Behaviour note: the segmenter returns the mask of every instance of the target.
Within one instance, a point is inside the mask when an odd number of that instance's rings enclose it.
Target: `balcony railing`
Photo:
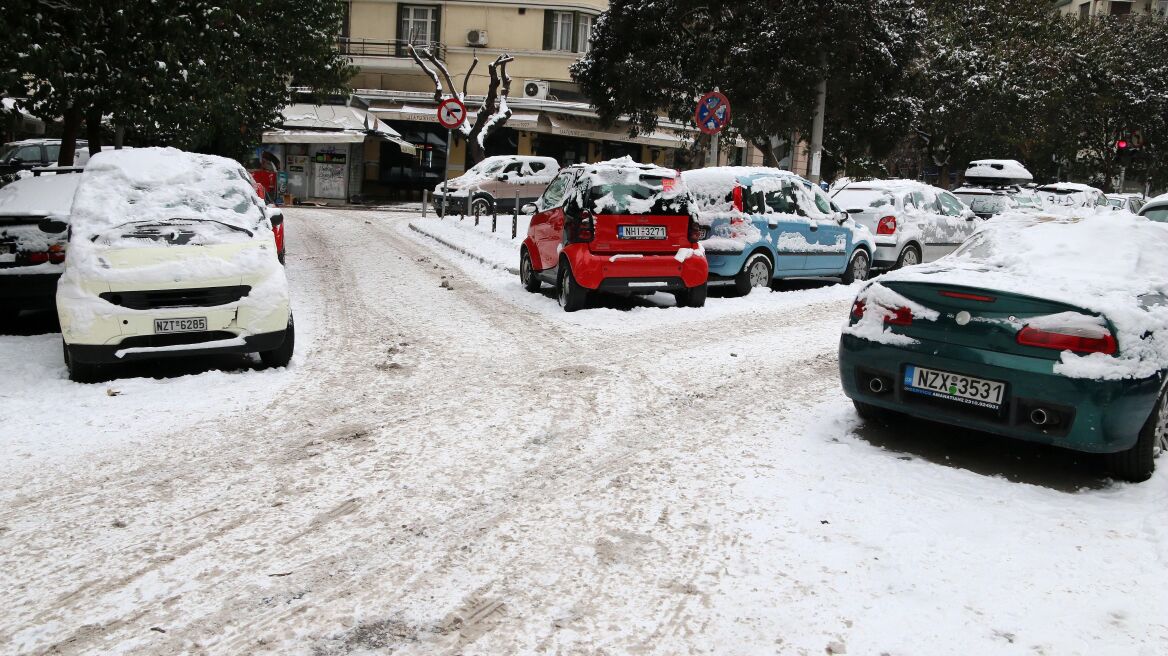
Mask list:
[[[338,47],[343,54],[356,57],[391,57],[398,58],[409,57],[408,46],[411,41],[403,40],[374,40],[342,37],[338,39]],[[414,41],[414,47],[420,49],[428,46],[439,60],[445,60],[446,48],[442,43],[436,42]]]

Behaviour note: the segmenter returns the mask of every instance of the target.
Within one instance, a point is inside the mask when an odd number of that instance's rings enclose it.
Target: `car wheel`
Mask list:
[[[1168,450],[1168,390],[1164,390],[1160,396],[1151,414],[1140,432],[1135,445],[1127,450],[1105,456],[1108,471],[1117,478],[1132,482],[1141,482],[1150,478],[1155,468],[1155,459]]]
[[[99,364],[77,362],[71,357],[68,346],[62,339],[63,358],[68,374],[69,380],[79,383],[93,383],[101,381],[104,368]]]
[[[704,306],[707,296],[707,283],[700,286],[689,288],[684,291],[675,293],[675,296],[678,307],[686,307],[699,308]]]
[[[526,290],[533,293],[539,292],[542,286],[542,282],[534,270],[530,255],[526,248],[521,250],[520,274],[521,282]]]
[[[291,362],[295,344],[295,337],[294,322],[292,314],[290,313],[283,341],[279,347],[267,351],[263,351],[259,353],[261,360],[266,367],[271,368],[285,367]]]
[[[561,307],[567,312],[574,312],[584,307],[587,299],[588,291],[577,283],[567,261],[563,260],[560,267],[558,287],[558,301]]]
[[[899,269],[920,264],[922,261],[921,253],[918,247],[914,245],[908,245],[902,250],[894,268]]]
[[[862,250],[856,250],[852,257],[848,267],[841,279],[842,283],[849,285],[857,281],[863,281],[867,280],[870,272],[870,260],[866,251]]]
[[[773,275],[773,268],[768,257],[762,253],[755,253],[750,256],[744,264],[742,269],[734,278],[735,293],[739,296],[744,296],[749,294],[754,287],[770,287]]]
[[[491,201],[486,198],[477,198],[472,201],[470,208],[470,215],[475,216],[486,216],[491,213],[492,205]]]

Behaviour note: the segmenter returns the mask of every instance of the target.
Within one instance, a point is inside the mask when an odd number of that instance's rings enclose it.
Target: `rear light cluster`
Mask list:
[[[736,186],[733,191],[733,197],[732,195],[734,209],[740,212],[744,210],[744,196],[743,198],[744,191],[742,186]]]
[[[687,233],[688,239],[691,243],[695,243],[701,240],[704,236],[704,232],[701,226],[696,222],[692,216],[688,219],[688,229]]]
[[[913,315],[911,309],[904,307],[899,307],[895,308],[887,308],[887,311],[891,313],[884,317],[884,323],[890,325],[911,325],[913,321]],[[854,302],[851,314],[852,318],[856,320],[863,318],[866,310],[866,303],[862,300],[858,299]]]
[[[1113,335],[1108,331],[1101,329],[1099,335],[1092,335],[1074,334],[1084,332],[1070,328],[1049,330],[1025,326],[1018,333],[1016,339],[1018,344],[1028,346],[1064,351],[1070,351],[1083,354],[1100,353],[1111,355],[1117,351],[1117,343]]]
[[[592,242],[595,238],[595,218],[592,212],[586,210],[581,215],[580,219],[572,223],[569,232],[569,243],[585,243]]]
[[[58,244],[53,244],[48,251],[31,252],[25,253],[23,259],[29,264],[33,265],[47,263],[59,264],[64,262],[65,258],[65,251],[63,246]]]
[[[893,216],[885,216],[879,220],[877,228],[877,235],[890,235],[895,234],[897,227],[897,219]]]

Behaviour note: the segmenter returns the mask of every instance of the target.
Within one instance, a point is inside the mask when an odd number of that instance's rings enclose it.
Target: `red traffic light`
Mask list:
[[[1129,143],[1125,140],[1120,139],[1116,143],[1116,148],[1121,150],[1128,149]]]

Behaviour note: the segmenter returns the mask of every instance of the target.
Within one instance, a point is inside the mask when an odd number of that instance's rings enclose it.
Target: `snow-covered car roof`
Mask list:
[[[652,164],[640,164],[627,155],[619,158],[588,164],[574,164],[573,168],[581,169],[587,174],[597,173],[608,170],[613,170],[635,172],[639,175],[666,178],[675,178],[680,174],[677,170],[663,167]]]
[[[523,181],[527,183],[549,183],[561,169],[555,158],[538,156],[502,155],[484,158],[461,175],[453,178],[449,181],[451,189],[472,189],[486,181],[495,179],[496,174],[509,164],[518,163],[522,164]],[[440,183],[435,192],[439,194],[444,184]],[[536,171],[532,164],[541,164],[542,168]]]
[[[5,186],[0,189],[0,216],[43,216],[64,217],[69,214],[73,201],[74,195],[82,176],[78,173],[47,174],[23,177]]]
[[[1000,187],[991,188],[968,186],[962,186],[952,191],[953,194],[967,194],[990,195],[1009,195],[1010,191],[1008,188]]]
[[[1168,304],[1144,303],[1147,298],[1168,297],[1168,238],[1168,227],[1124,211],[1088,208],[1069,208],[1037,214],[1011,211],[984,223],[957,251],[934,262],[892,272],[880,278],[881,282],[911,281],[968,286],[1054,300],[1101,314],[1114,324],[1122,356],[1116,359],[1099,353],[1083,357],[1064,354],[1063,363],[1076,359],[1079,373],[1085,376],[1148,376],[1168,366],[1168,332],[1156,333],[1168,329]],[[1141,338],[1148,333],[1155,335],[1147,341]]]
[[[208,220],[252,231],[263,217],[260,204],[248,175],[237,161],[217,156],[191,153],[172,148],[140,148],[142,149],[103,151],[89,160],[76,192],[71,221],[75,234],[97,235],[113,227],[137,221],[166,221],[176,219]]]
[[[1142,200],[1144,198],[1142,194],[1138,193],[1110,193],[1105,195],[1109,199],[1123,200],[1132,199]]]
[[[866,189],[897,192],[908,191],[918,191],[925,190],[940,191],[940,189],[916,180],[906,179],[889,179],[885,180],[871,180],[851,183],[840,190],[849,189]]]
[[[1070,182],[1058,182],[1037,187],[1038,191],[1048,191],[1068,193],[1085,192],[1095,192],[1102,193],[1100,189],[1085,184]]]
[[[4,143],[3,146],[17,146],[40,145],[57,145],[61,143],[61,139],[45,138],[29,138],[26,139]],[[78,139],[77,142],[78,147],[85,146],[88,142],[83,139]]]
[[[971,161],[965,172],[965,177],[974,179],[985,178],[999,180],[1007,180],[1017,182],[1029,182],[1033,180],[1033,175],[1019,162],[1015,160],[993,159]]]
[[[681,177],[690,193],[696,199],[698,212],[728,212],[733,210],[732,201],[726,197],[737,186],[745,183],[753,185],[756,181],[766,178],[794,180],[809,188],[815,186],[798,174],[782,169],[766,167],[737,167],[725,166],[682,171]]]

